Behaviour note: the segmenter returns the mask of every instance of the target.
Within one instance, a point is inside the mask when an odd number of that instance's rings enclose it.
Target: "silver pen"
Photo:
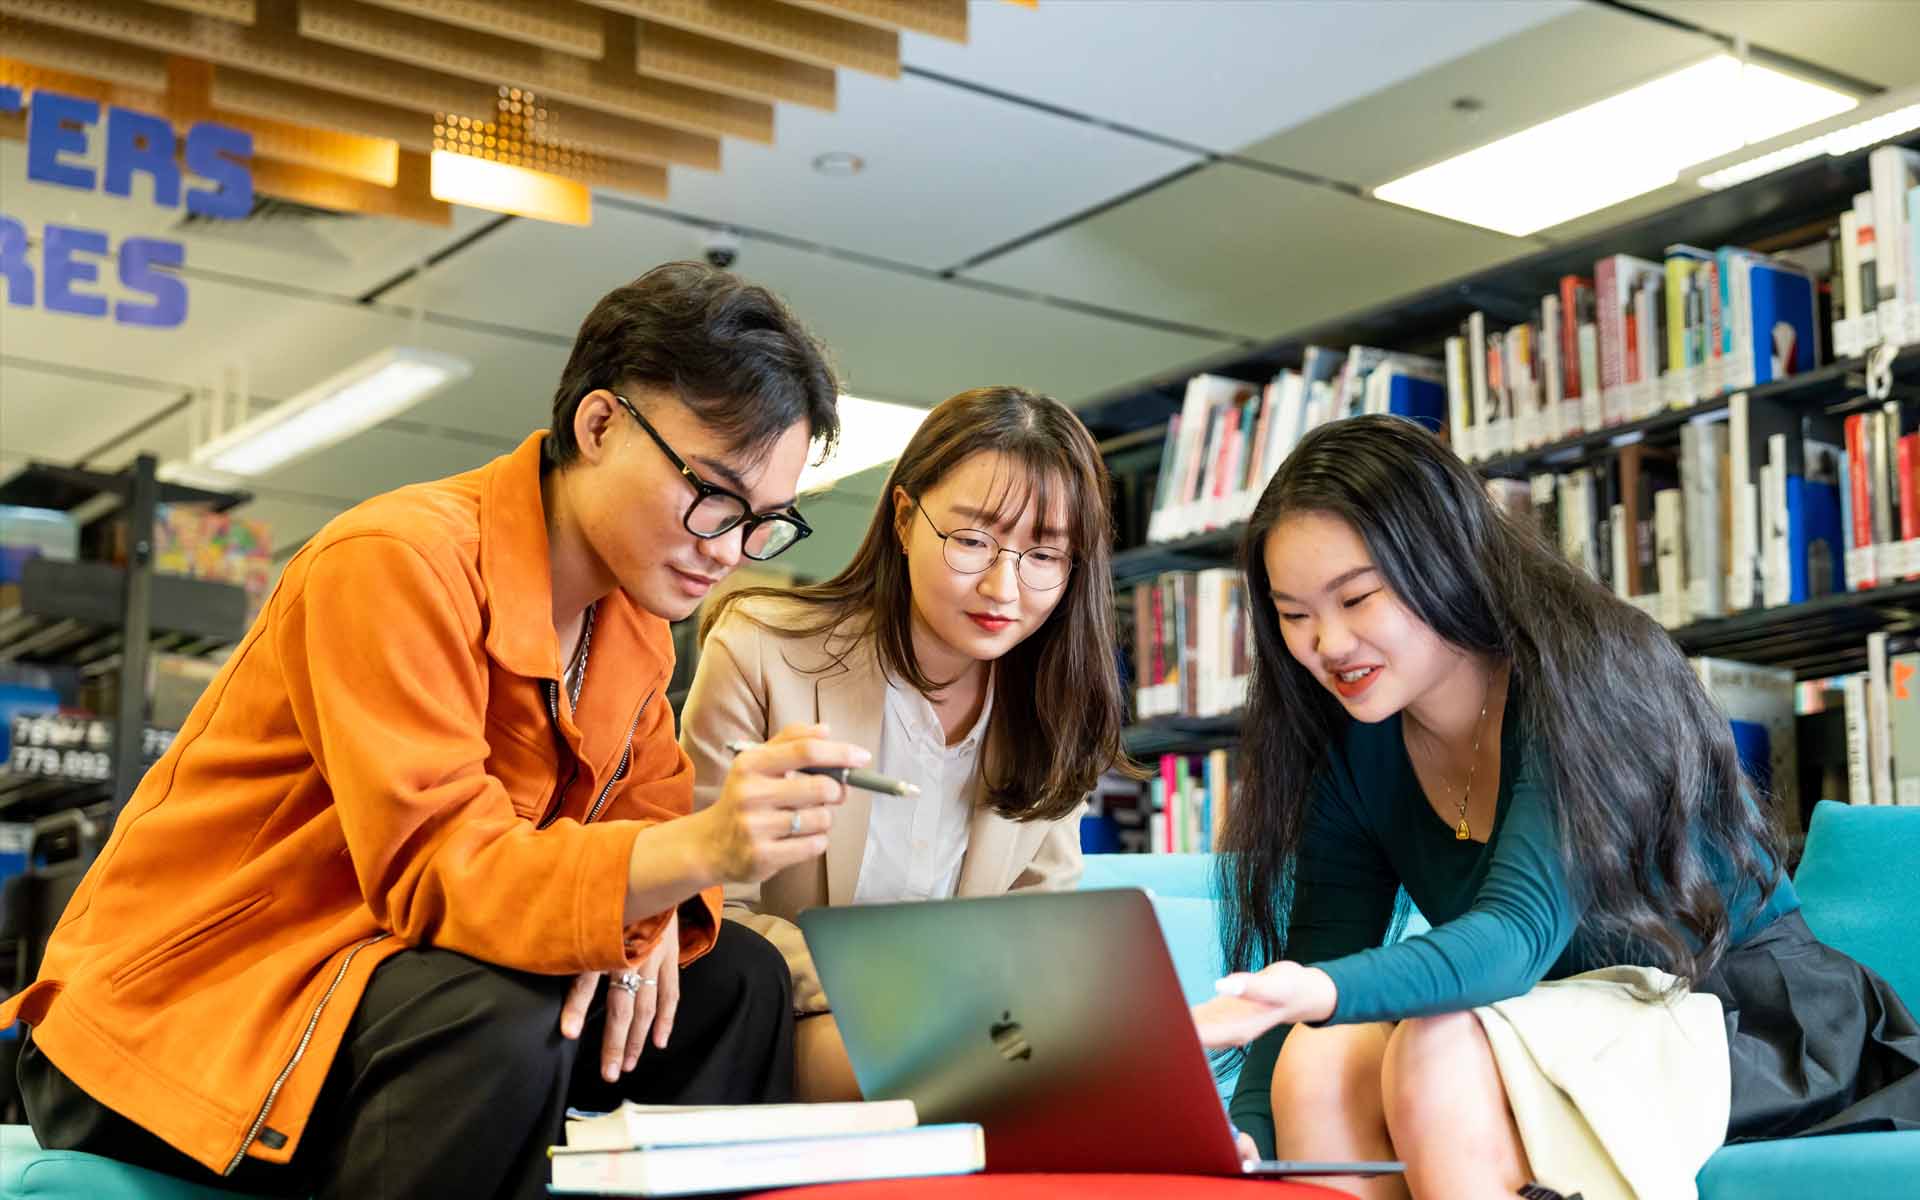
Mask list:
[[[917,785],[861,768],[826,766],[804,766],[796,769],[801,773],[824,776],[834,779],[846,786],[877,793],[906,797],[918,796],[921,790]],[[729,752],[737,754],[757,747],[761,744],[744,741],[730,741],[724,745]]]

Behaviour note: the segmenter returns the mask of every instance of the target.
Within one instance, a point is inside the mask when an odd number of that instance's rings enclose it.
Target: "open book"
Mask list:
[[[917,1113],[911,1100],[870,1102],[720,1106],[684,1106],[627,1104],[608,1114],[585,1114],[570,1109],[565,1127],[566,1150],[627,1150],[656,1146],[684,1146],[814,1137],[826,1135],[885,1132],[916,1127]]]

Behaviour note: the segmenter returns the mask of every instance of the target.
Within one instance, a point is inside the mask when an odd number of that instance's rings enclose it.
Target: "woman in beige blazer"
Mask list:
[[[794,917],[808,907],[1071,888],[1081,875],[1078,822],[1099,773],[1127,765],[1118,739],[1124,710],[1116,666],[1109,556],[1108,479],[1096,446],[1077,416],[1050,398],[999,386],[961,393],[932,410],[895,465],[867,533],[849,565],[831,580],[790,591],[751,588],[724,599],[703,620],[704,647],[683,716],[682,745],[696,766],[695,806],[711,803],[728,771],[729,743],[760,741],[790,724],[823,724],[835,739],[872,749],[875,769],[921,786],[917,799],[850,791],[833,820],[826,855],[728,897],[727,916],[757,930],[782,950],[792,970],[798,1022],[798,1094],[803,1101],[858,1097],[826,996]]]

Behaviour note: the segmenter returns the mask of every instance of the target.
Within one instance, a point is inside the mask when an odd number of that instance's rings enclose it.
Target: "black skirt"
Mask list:
[[[1695,990],[1713,993],[1723,1002],[1732,1074],[1728,1142],[1838,1133],[1920,1129],[1920,1028],[1904,1003],[1876,973],[1819,941],[1798,912],[1785,915],[1729,954]]]

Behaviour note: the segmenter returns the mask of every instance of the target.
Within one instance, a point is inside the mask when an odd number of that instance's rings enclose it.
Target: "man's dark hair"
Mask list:
[[[684,261],[661,265],[603,297],[584,320],[556,391],[548,456],[563,467],[579,456],[573,423],[580,399],[597,389],[617,390],[628,386],[668,388],[737,451],[758,459],[787,430],[803,419],[826,454],[838,439],[837,382],[824,350],[774,294],[722,270]]]

